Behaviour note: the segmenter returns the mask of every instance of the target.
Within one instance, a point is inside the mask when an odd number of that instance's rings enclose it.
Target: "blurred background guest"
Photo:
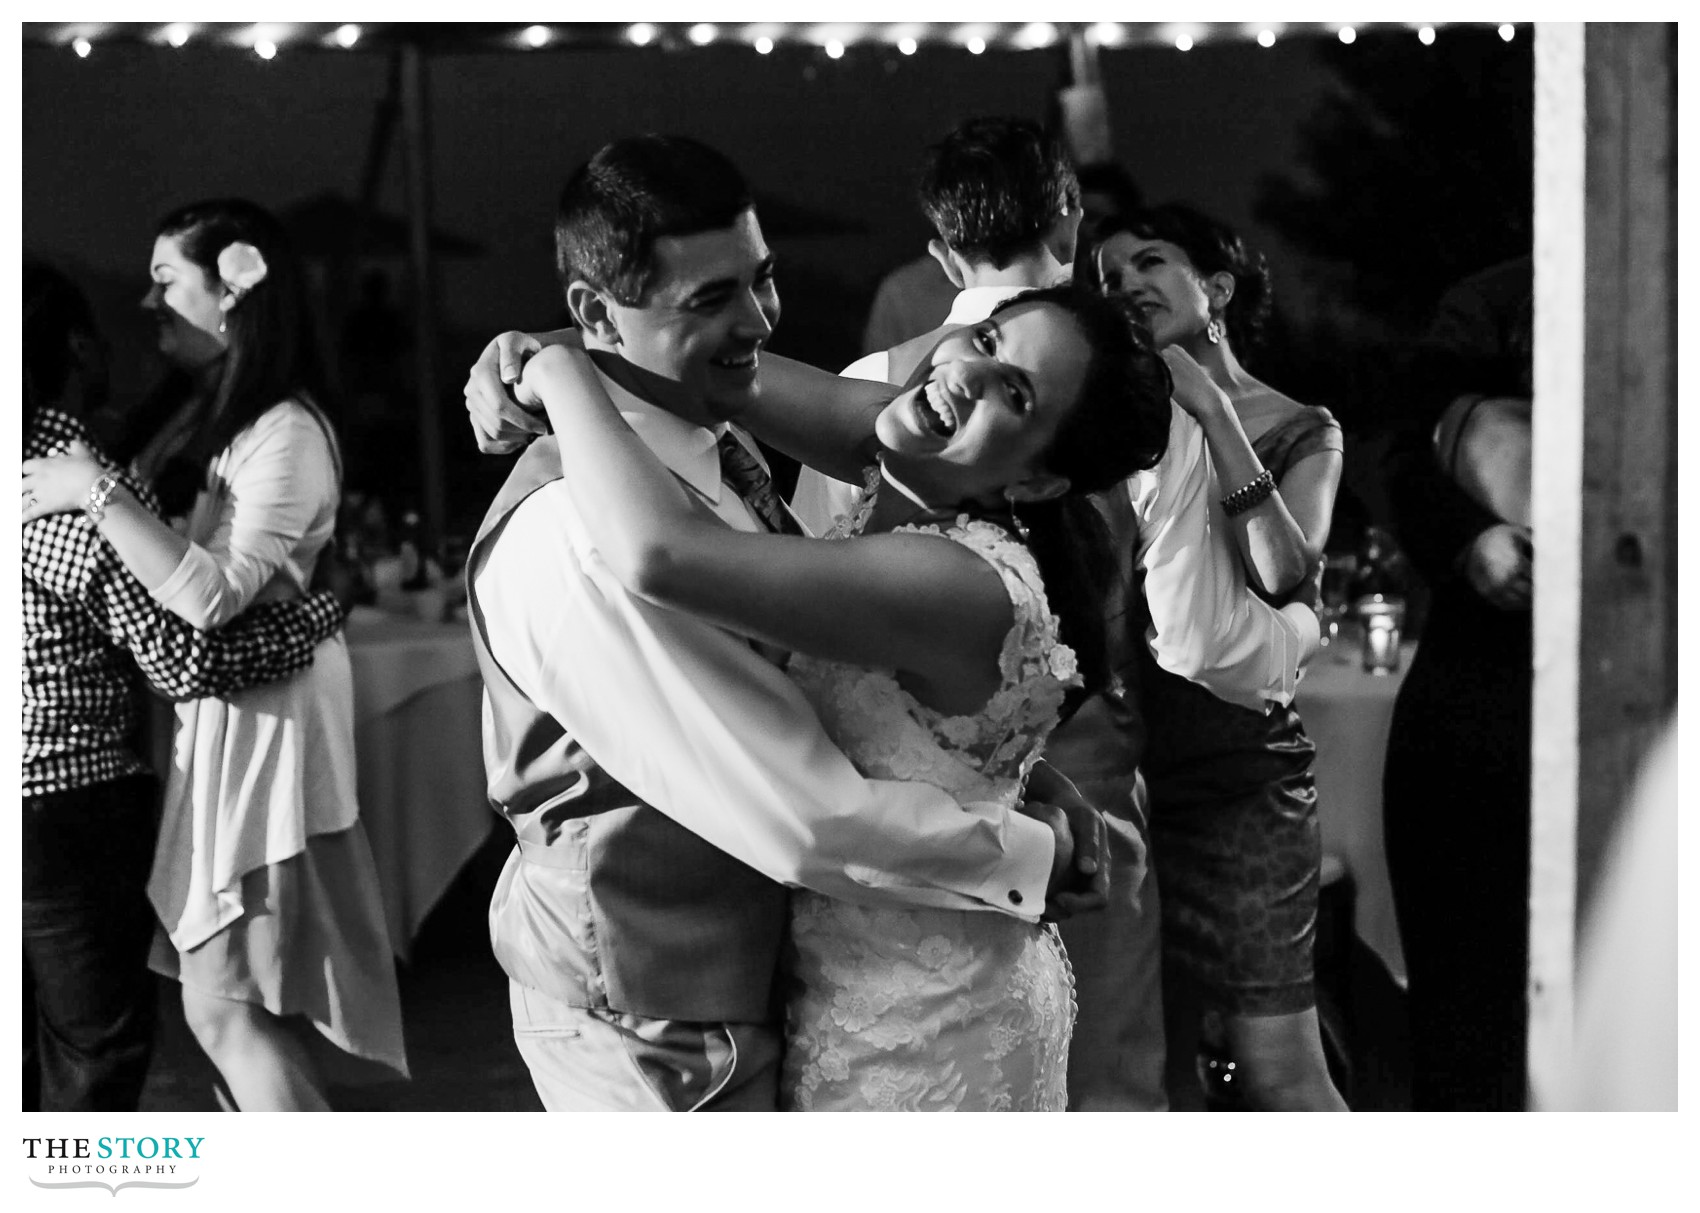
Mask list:
[[[181,982],[186,1020],[240,1110],[308,1110],[328,1107],[306,1024],[339,1049],[406,1075],[398,996],[374,864],[355,801],[352,685],[346,645],[339,634],[319,644],[311,670],[270,686],[178,706],[173,769],[148,893],[163,925],[151,958],[156,971]],[[143,304],[155,316],[160,350],[174,368],[152,403],[182,437],[148,443],[168,481],[197,485],[184,534],[164,525],[84,450],[42,461],[25,482],[45,512],[74,510],[86,501],[103,537],[155,599],[195,626],[218,626],[255,602],[299,597],[332,535],[339,499],[340,463],[324,369],[301,271],[283,229],[271,215],[246,200],[215,200],[180,208],[159,223],[150,262],[153,285]]]
[[[931,254],[924,253],[889,272],[877,285],[862,338],[863,354],[877,353],[935,329],[946,320],[958,289]]]
[[[1451,472],[1470,410],[1498,400],[1532,401],[1533,263],[1527,255],[1473,275],[1443,296],[1427,336],[1409,357],[1409,406],[1388,459],[1387,474],[1399,537],[1433,594],[1423,638],[1397,698],[1385,768],[1384,805],[1387,858],[1408,971],[1413,1110],[1521,1110],[1526,1104],[1532,679],[1532,536],[1527,526],[1503,518],[1463,488]],[[1527,500],[1527,481],[1499,485],[1501,501]],[[1442,453],[1433,448],[1441,421]]]
[[[1139,646],[1141,699],[1150,737],[1142,768],[1150,792],[1153,865],[1162,891],[1164,949],[1178,968],[1195,979],[1206,1010],[1219,1017],[1249,1105],[1264,1110],[1345,1110],[1329,1074],[1316,1008],[1313,957],[1322,859],[1310,741],[1293,707],[1269,704],[1261,711],[1226,702],[1201,685],[1162,668],[1148,646]],[[1341,429],[1327,410],[1302,406],[1249,374],[1236,351],[1254,350],[1270,305],[1267,269],[1230,228],[1187,206],[1171,205],[1113,218],[1100,228],[1095,260],[1104,290],[1127,295],[1151,328],[1175,375],[1176,401],[1203,427],[1231,531],[1251,587],[1271,602],[1314,601],[1342,465]],[[1169,1039],[1178,1043],[1197,1039],[1191,1025],[1171,1024]],[[1145,607],[1160,624],[1170,604],[1147,600]]]
[[[157,784],[134,737],[144,716],[137,671],[160,693],[176,699],[223,694],[296,673],[311,663],[315,646],[341,626],[342,608],[329,593],[255,606],[221,631],[199,632],[154,601],[80,513],[61,513],[27,520],[23,530],[23,756],[22,901],[24,1033],[23,1105],[25,1110],[134,1111],[148,1069],[157,999],[147,960],[155,919],[145,891],[155,843]],[[36,459],[92,445],[83,418],[103,404],[108,377],[105,347],[83,294],[64,275],[41,262],[25,261],[22,335],[25,469]],[[151,496],[127,473],[119,473],[131,493],[152,507]]]

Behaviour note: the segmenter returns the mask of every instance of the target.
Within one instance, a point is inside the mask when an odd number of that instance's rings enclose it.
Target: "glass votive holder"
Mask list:
[[[1374,595],[1359,600],[1355,610],[1362,627],[1362,662],[1364,670],[1374,675],[1389,675],[1399,671],[1401,660],[1401,628],[1406,607],[1402,600]]]

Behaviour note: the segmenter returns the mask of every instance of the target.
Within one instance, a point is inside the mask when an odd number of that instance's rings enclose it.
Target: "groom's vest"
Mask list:
[[[483,744],[489,799],[515,830],[519,844],[507,861],[491,903],[491,933],[496,958],[514,981],[576,1007],[603,1007],[653,1018],[711,1022],[766,1022],[772,1019],[772,985],[787,921],[787,895],[783,887],[691,833],[635,797],[596,765],[564,727],[527,698],[492,656],[475,580],[514,511],[528,496],[562,475],[554,436],[536,440],[515,466],[480,527],[467,563],[469,615],[484,686]]]

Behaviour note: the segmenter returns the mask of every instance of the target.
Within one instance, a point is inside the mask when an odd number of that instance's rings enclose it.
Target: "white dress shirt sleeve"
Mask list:
[[[1054,849],[1049,827],[994,804],[959,804],[930,784],[866,780],[828,739],[806,699],[789,679],[739,638],[693,617],[644,602],[627,594],[590,545],[562,485],[541,488],[516,510],[476,583],[493,654],[532,701],[555,717],[606,771],[637,796],[699,836],[775,880],[853,902],[999,911],[1032,921],[1041,913]]]
[[[1319,626],[1313,612],[1299,604],[1277,610],[1251,592],[1223,509],[1201,425],[1173,403],[1169,447],[1157,468],[1132,477],[1127,486],[1140,527],[1139,564],[1145,571],[1145,591],[1153,622],[1146,638],[1161,667],[1203,685],[1223,700],[1261,711],[1270,703],[1290,704],[1303,666],[1319,645]]]

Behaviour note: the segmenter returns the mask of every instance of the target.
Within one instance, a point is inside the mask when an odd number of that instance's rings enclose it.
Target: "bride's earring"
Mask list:
[[[1213,345],[1220,344],[1224,333],[1223,324],[1213,315],[1206,325],[1205,335],[1209,343]]]
[[[1006,502],[1008,506],[1011,522],[1016,534],[1023,544],[1030,543],[1030,532],[1019,516],[1016,507],[1016,502],[1014,498],[1006,494]]]

